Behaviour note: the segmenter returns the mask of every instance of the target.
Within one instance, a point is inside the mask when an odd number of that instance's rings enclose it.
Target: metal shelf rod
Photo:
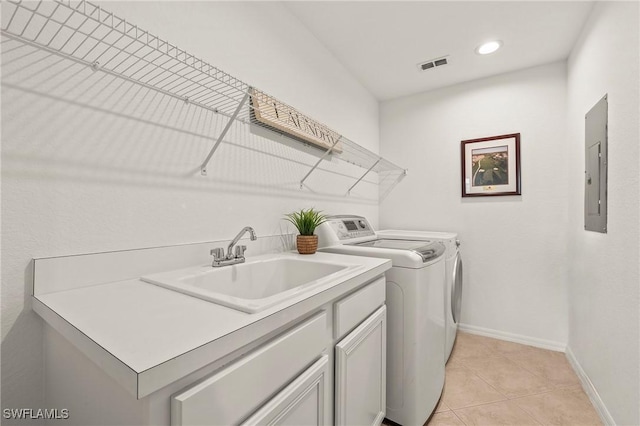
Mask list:
[[[300,189],[304,188],[303,187],[304,182],[318,166],[332,151],[334,148],[342,138],[342,136],[340,136],[333,144],[318,160],[315,164],[300,181]]]
[[[359,183],[360,183],[369,172],[384,158],[380,157],[379,157],[377,161],[368,169],[367,170],[348,190],[347,193],[350,194],[351,190]]]
[[[249,91],[247,91],[229,120],[220,134],[217,140],[204,161],[201,166],[201,175],[206,176],[207,172],[206,168],[211,158],[215,152],[233,123],[242,108],[246,102],[249,96]]]

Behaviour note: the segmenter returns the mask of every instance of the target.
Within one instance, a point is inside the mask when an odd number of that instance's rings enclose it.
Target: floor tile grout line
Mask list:
[[[582,391],[582,389],[576,389],[570,390],[575,386],[568,386],[570,387],[557,388],[545,391],[520,396],[516,396],[512,398],[509,398],[510,401],[514,401],[516,400],[534,396],[538,396],[542,395],[559,391],[570,392],[575,392]],[[577,384],[576,387],[578,386]]]
[[[531,367],[527,368],[528,363],[520,362],[515,360],[509,359],[513,362],[528,371],[532,374],[546,381],[552,386],[559,388],[565,386],[573,386],[571,385],[566,385],[555,383],[547,377],[533,370]],[[574,376],[577,381],[576,384],[580,383],[578,377],[572,369],[570,373]]]
[[[547,381],[549,380],[545,377],[530,369],[526,367],[526,363],[519,362],[515,360],[510,360],[514,363],[522,368],[523,368],[536,376],[546,380]]]
[[[574,384],[561,384],[553,381],[547,377],[534,371],[531,367],[527,368],[528,363],[523,362],[508,358],[512,362],[529,372],[535,376],[545,381],[547,385],[551,387],[548,391],[536,392],[533,394],[537,394],[549,392],[559,389],[565,389],[574,386]],[[571,371],[574,377],[578,380],[575,384],[576,385],[580,383],[578,378],[575,372]]]
[[[470,405],[449,410],[452,411],[463,410],[465,409],[478,407],[488,405],[504,402],[506,402],[511,401],[508,399],[505,399],[501,400],[497,400],[488,402],[484,402]]]
[[[547,388],[547,385],[546,380],[544,383],[545,389],[537,390],[530,393],[522,394],[524,395],[511,396],[498,388],[494,387],[497,391],[504,395],[509,400],[521,397],[537,394],[543,393],[555,390],[556,389],[551,388]],[[477,376],[483,379],[483,377],[479,375]],[[491,386],[491,384],[487,382],[490,386]]]
[[[472,407],[506,401],[510,400],[508,396],[505,395],[493,386],[487,382],[479,376],[473,371],[467,368],[465,368],[468,372],[476,377],[500,395],[505,399],[498,400],[476,404],[471,405],[463,407],[454,408],[450,407],[445,401],[446,406],[452,411]]]
[[[479,379],[493,390],[503,397],[505,399],[488,402],[477,404],[456,408],[451,407],[445,402],[446,406],[452,411],[455,412],[456,409],[460,409],[483,405],[504,401],[508,401],[509,398],[489,383],[468,367],[462,366],[462,368],[472,375]],[[446,378],[446,371],[445,376]]]
[[[515,397],[511,397],[490,383],[476,372],[472,370],[467,368],[467,370],[478,378],[494,390],[508,400],[510,400],[521,397],[553,391],[555,389],[550,389],[543,391],[537,392],[531,393],[533,394],[528,394]]]
[[[513,400],[504,400],[502,401],[498,401],[476,405],[465,407],[460,408],[451,410],[466,426],[466,424],[458,414],[457,411],[484,406],[503,403],[509,403]],[[543,425],[543,424],[526,411],[516,404],[514,404],[517,409],[523,413],[534,422],[539,425]]]
[[[467,423],[461,418],[457,414],[454,409],[453,411],[452,409],[452,412],[457,419],[464,425],[467,426]]]
[[[514,403],[515,406],[529,418],[535,423],[542,426],[544,424],[521,407]]]

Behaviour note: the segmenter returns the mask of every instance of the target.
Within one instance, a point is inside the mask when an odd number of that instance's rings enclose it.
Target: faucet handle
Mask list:
[[[210,256],[211,254],[214,258],[214,260],[222,260],[224,257],[224,249],[222,248],[215,248],[210,251]]]
[[[242,258],[244,257],[244,253],[247,247],[245,246],[247,245],[240,245],[235,247],[235,257],[238,258]]]

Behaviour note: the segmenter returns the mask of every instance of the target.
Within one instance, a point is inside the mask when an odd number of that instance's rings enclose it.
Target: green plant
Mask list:
[[[298,230],[301,235],[314,235],[315,228],[327,220],[327,217],[320,211],[311,208],[306,210],[302,209],[298,212],[289,213],[285,215],[287,220],[293,224]]]

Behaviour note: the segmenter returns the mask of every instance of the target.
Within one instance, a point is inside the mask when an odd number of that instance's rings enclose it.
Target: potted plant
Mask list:
[[[323,223],[327,220],[327,217],[319,211],[312,208],[305,210],[305,209],[285,215],[287,220],[293,224],[297,229],[300,235],[297,236],[296,244],[299,254],[312,254],[317,251],[318,241],[318,236],[314,234],[316,227]]]

